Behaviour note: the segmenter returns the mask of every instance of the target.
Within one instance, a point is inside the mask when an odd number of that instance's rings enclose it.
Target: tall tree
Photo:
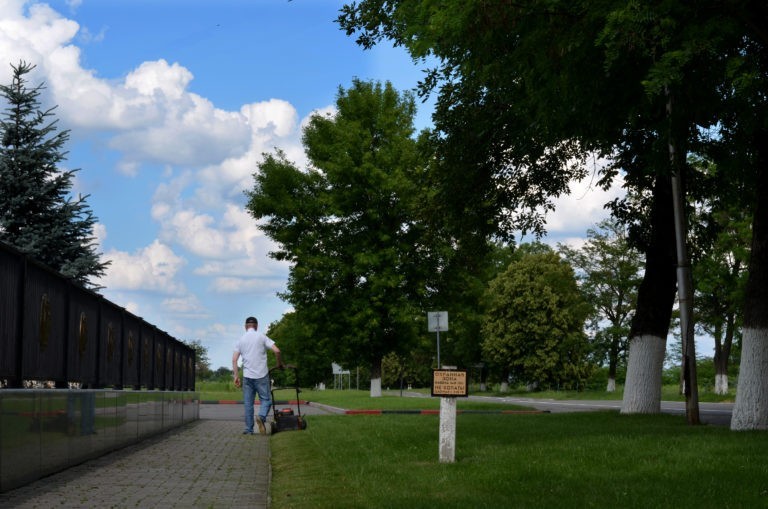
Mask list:
[[[248,211],[258,220],[264,219],[260,227],[281,246],[274,256],[292,262],[286,296],[303,320],[307,320],[321,344],[340,363],[353,366],[368,363],[371,368],[371,396],[381,396],[381,359],[389,352],[403,352],[416,337],[420,323],[415,318],[424,314],[420,305],[425,289],[426,274],[433,272],[430,246],[425,244],[419,210],[423,207],[421,179],[429,154],[420,151],[414,132],[415,101],[410,93],[399,94],[391,85],[355,80],[349,89],[340,88],[334,115],[313,117],[304,131],[303,141],[310,165],[302,172],[280,154],[267,156],[260,165],[254,190],[249,193]]]
[[[572,267],[550,249],[538,244],[532,248],[524,245],[516,253],[515,260],[488,286],[486,314],[483,326],[483,351],[487,359],[504,368],[519,382],[542,387],[555,385],[559,386],[582,387],[591,369],[588,357],[589,345],[583,328],[591,308],[578,289]]]
[[[719,14],[720,22],[730,35],[730,44],[721,52],[729,63],[724,73],[722,123],[720,146],[725,153],[727,160],[717,159],[718,166],[725,162],[731,163],[727,177],[742,186],[742,193],[752,198],[749,209],[753,211],[750,252],[745,290],[741,355],[738,383],[731,426],[733,430],[768,429],[768,379],[765,375],[768,362],[768,33],[768,5],[764,2],[744,1],[731,4],[725,2],[725,11]]]
[[[720,193],[704,192],[704,198],[695,200],[696,207],[692,217],[692,251],[694,279],[697,283],[696,304],[697,323],[701,332],[714,339],[714,385],[716,394],[727,394],[729,390],[729,368],[734,347],[740,343],[744,296],[751,234],[752,208],[754,201],[753,193],[745,186],[733,181],[733,172],[724,171],[721,165],[712,164],[711,159],[692,158],[692,164],[698,167],[703,178],[699,185],[718,188]],[[723,178],[731,178],[730,182],[722,183]]]
[[[597,229],[591,228],[587,231],[587,241],[582,247],[576,248],[560,245],[559,249],[564,258],[574,267],[582,291],[593,308],[593,313],[589,322],[589,327],[594,333],[592,348],[601,362],[608,361],[608,375],[607,392],[616,391],[616,375],[619,362],[625,357],[638,286],[641,280],[642,254],[629,246],[625,229],[615,220],[605,220],[597,225]]]
[[[298,312],[294,311],[285,314],[277,321],[269,325],[268,336],[277,342],[283,350],[283,361],[291,365],[296,366],[299,379],[302,384],[314,385],[323,382],[327,382],[332,375],[331,366],[334,361],[329,352],[322,348],[318,348],[317,340],[320,335],[313,330],[308,322],[304,320]],[[333,320],[332,314],[327,321],[329,322]]]
[[[767,184],[765,166],[768,162],[766,115],[766,78],[768,71],[766,20],[768,9],[764,2],[741,1],[688,3],[659,1],[643,3],[631,2],[618,6],[609,16],[604,35],[605,46],[617,55],[635,54],[648,63],[643,84],[649,99],[664,97],[666,129],[658,125],[657,132],[668,144],[669,168],[684,190],[695,180],[692,167],[683,163],[690,149],[707,152],[713,138],[719,141],[714,144],[729,147],[720,151],[715,163],[728,163],[729,169],[715,193],[719,195],[733,195],[733,189],[753,189],[756,193],[755,211],[752,229],[752,246],[745,305],[743,362],[732,424],[733,429],[768,428],[768,404],[763,396],[768,390],[768,383],[763,375],[768,359],[767,321],[768,295],[765,290],[768,285],[768,207],[762,207]],[[623,412],[640,408],[633,396],[625,391]],[[693,366],[689,351],[686,355],[687,366]],[[708,137],[707,132],[715,132],[716,136]]]
[[[184,343],[194,350],[195,354],[195,374],[197,380],[208,379],[211,375],[211,370],[210,361],[207,348],[202,343],[200,340],[196,339]]]
[[[40,96],[43,85],[33,88],[27,86],[26,77],[35,67],[22,61],[17,66],[12,65],[13,75],[11,85],[0,85],[0,92],[6,103],[0,122],[0,240],[9,243],[30,256],[82,284],[89,284],[91,278],[103,275],[109,262],[101,262],[97,252],[93,230],[96,221],[83,196],[70,196],[75,170],[63,170],[59,166],[65,158],[64,146],[70,137],[68,131],[58,131],[57,120],[52,119],[54,109],[40,110]]]

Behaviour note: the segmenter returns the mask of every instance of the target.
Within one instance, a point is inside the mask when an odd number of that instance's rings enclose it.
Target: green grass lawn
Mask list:
[[[439,417],[433,415],[309,416],[307,430],[278,433],[271,437],[272,482],[271,491],[274,508],[531,508],[553,507],[638,508],[735,508],[768,506],[768,441],[764,432],[732,432],[725,427],[687,426],[683,417],[663,415],[649,416],[625,416],[612,412],[523,415],[492,415],[461,414],[457,416],[456,463],[442,465],[438,460]]]
[[[657,415],[621,415],[615,412],[559,414],[506,415],[499,413],[480,414],[468,412],[457,415],[456,462],[440,464],[438,450],[439,416],[433,415],[392,414],[382,415],[309,415],[307,430],[281,432],[270,437],[272,473],[271,494],[274,507],[287,508],[560,508],[722,508],[768,507],[768,435],[764,432],[732,432],[726,427],[687,425],[683,416]],[[301,399],[347,409],[439,409],[439,398],[400,397],[397,391],[386,392],[382,398],[370,398],[367,391],[303,390]],[[546,397],[556,399],[614,399],[603,393],[506,393],[511,396]],[[518,407],[458,398],[459,410],[513,409]],[[664,389],[664,400],[677,399],[675,386]],[[224,391],[222,399],[240,399],[240,391]],[[277,399],[295,398],[295,391],[278,391]]]

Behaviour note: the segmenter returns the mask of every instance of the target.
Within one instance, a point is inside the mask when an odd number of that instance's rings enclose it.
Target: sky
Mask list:
[[[29,77],[31,87],[44,82],[43,106],[54,107],[61,128],[71,131],[65,168],[77,170],[73,192],[83,195],[98,220],[95,234],[104,260],[112,261],[105,277],[98,281],[105,297],[182,341],[200,340],[207,349],[212,368],[231,367],[231,353],[247,316],[257,316],[262,331],[292,308],[276,295],[285,289],[290,266],[267,256],[275,247],[245,210],[245,191],[253,188],[253,176],[263,155],[278,148],[301,167],[307,161],[301,143],[301,128],[313,113],[333,112],[339,87],[349,88],[353,79],[389,81],[400,91],[414,90],[426,64],[412,61],[405,51],[387,44],[365,51],[334,22],[344,0],[52,0],[48,1],[0,0],[0,83],[10,83],[11,65],[23,60],[38,66]],[[581,244],[588,228],[608,216],[602,205],[619,194],[621,189],[598,190],[589,178],[572,186],[571,196],[557,200],[557,211],[549,216],[547,243]],[[430,128],[434,97],[419,105],[416,128]]]

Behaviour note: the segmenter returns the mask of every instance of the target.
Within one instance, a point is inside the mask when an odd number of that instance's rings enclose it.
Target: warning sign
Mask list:
[[[451,397],[468,397],[467,370],[456,370],[434,369],[432,383],[432,396]]]

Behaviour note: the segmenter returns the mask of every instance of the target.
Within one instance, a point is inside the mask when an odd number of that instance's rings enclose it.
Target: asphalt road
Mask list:
[[[614,400],[610,401],[576,400],[560,400],[512,397],[500,397],[470,396],[471,399],[523,405],[541,410],[546,410],[553,413],[564,412],[611,410],[619,411],[621,407],[621,401]],[[733,403],[699,403],[700,422],[707,424],[729,426],[733,407]],[[661,412],[685,416],[685,402],[677,402],[662,401],[661,406]]]

